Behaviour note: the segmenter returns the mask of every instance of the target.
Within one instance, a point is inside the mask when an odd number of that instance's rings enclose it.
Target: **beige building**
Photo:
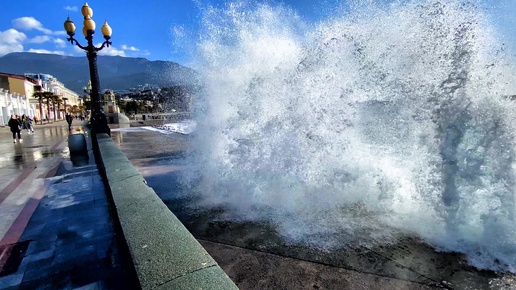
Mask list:
[[[12,114],[21,115],[25,114],[32,117],[37,116],[37,109],[35,104],[31,103],[31,99],[37,85],[35,80],[19,75],[3,73],[0,73],[0,126],[4,126],[7,122]]]
[[[11,93],[15,93],[24,96],[32,96],[35,90],[35,86],[39,84],[34,80],[20,75],[0,73],[0,87],[10,91]]]
[[[119,107],[117,106],[114,92],[110,90],[106,90],[102,95],[102,97],[103,109],[106,115],[112,114],[116,114],[120,113]]]
[[[36,117],[39,120],[47,119],[54,120],[54,108],[56,113],[55,119],[63,119],[66,113],[66,109],[76,105],[80,105],[78,94],[68,89],[60,82],[49,74],[32,74],[20,75],[5,73],[0,73],[0,126],[5,126],[11,115],[14,114],[21,115],[25,114],[32,118]],[[46,102],[42,103],[40,108],[39,100],[33,97],[34,92],[44,92],[47,91],[51,92],[60,97],[63,103],[48,109]],[[49,116],[49,111],[53,112]]]
[[[64,119],[65,116],[68,109],[76,105],[80,105],[80,99],[78,94],[65,87],[65,85],[57,80],[53,75],[38,73],[39,74],[27,73],[26,72],[25,76],[35,80],[40,84],[42,91],[47,91],[51,92],[60,97],[63,103],[59,105],[59,109],[56,114],[57,119]],[[44,115],[45,113],[44,109],[43,111]],[[50,118],[54,118],[51,115]]]
[[[107,118],[109,123],[115,123],[119,124],[124,123],[129,123],[128,119],[124,114],[120,113],[120,109],[117,104],[116,100],[116,96],[112,90],[106,90],[102,95],[102,104],[103,104],[102,108]]]

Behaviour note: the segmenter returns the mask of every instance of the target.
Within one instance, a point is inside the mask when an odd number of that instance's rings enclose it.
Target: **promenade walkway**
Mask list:
[[[88,146],[88,156],[70,158],[68,146],[68,136],[70,132],[65,120],[49,124],[36,125],[34,134],[22,133],[23,143],[13,144],[12,135],[7,126],[0,129],[0,289],[131,289],[133,284],[124,269],[112,221],[110,217],[104,186],[94,160],[89,132],[84,129],[82,121],[74,120],[71,133],[85,133]]]

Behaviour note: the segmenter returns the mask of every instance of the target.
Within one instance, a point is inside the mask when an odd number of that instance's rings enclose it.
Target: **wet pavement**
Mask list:
[[[354,245],[344,245],[340,248],[330,251],[285,243],[275,230],[274,226],[262,223],[228,221],[224,218],[223,209],[218,208],[211,211],[200,211],[195,209],[195,198],[179,193],[180,185],[175,181],[177,172],[183,170],[187,165],[182,157],[190,148],[188,135],[176,134],[162,134],[155,131],[129,129],[131,130],[112,131],[112,137],[133,164],[165,203],[201,243],[240,289],[516,289],[515,275],[478,270],[468,265],[464,257],[460,254],[438,252],[418,239],[408,237],[396,244],[375,248],[367,248]]]
[[[35,126],[34,134],[22,133],[23,143],[13,143],[12,135],[7,127],[0,129],[0,178],[1,182],[0,203],[0,289],[131,289],[131,280],[126,273],[110,215],[104,185],[93,158],[89,133],[80,120],[74,120],[70,132],[65,121]],[[67,138],[70,133],[77,134],[85,134],[89,150],[87,155],[70,157]]]

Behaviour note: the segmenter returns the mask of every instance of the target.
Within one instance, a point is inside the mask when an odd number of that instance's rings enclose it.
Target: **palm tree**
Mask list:
[[[84,104],[80,104],[79,107],[79,111],[80,115],[85,116],[86,114],[86,106]]]
[[[66,115],[68,113],[67,108],[67,102],[68,98],[64,97],[62,99],[64,103],[64,111]]]
[[[80,111],[80,110],[78,105],[74,105],[68,108],[68,113],[75,115],[77,115]]]
[[[50,93],[45,95],[46,102],[47,106],[47,116],[46,114],[47,123],[51,122],[50,121],[50,100],[53,99],[54,94],[50,92]]]
[[[40,112],[40,119],[42,123],[43,110],[42,109],[42,101],[44,98],[44,92],[37,91],[39,92],[34,92],[33,95],[34,98],[38,99]]]
[[[62,100],[59,95],[53,95],[51,100],[52,100],[53,107],[54,121],[58,120],[56,113],[56,106],[55,106],[57,103],[57,111],[60,112],[60,106],[63,101]]]
[[[43,110],[42,106],[43,102],[43,99],[46,99],[47,107],[47,118],[46,118],[48,121],[48,117],[50,114],[49,98],[50,100],[54,94],[52,92],[44,91],[45,92],[37,91],[39,92],[34,92],[33,95],[34,98],[38,99],[39,103],[40,113],[40,118],[41,124],[43,121]]]

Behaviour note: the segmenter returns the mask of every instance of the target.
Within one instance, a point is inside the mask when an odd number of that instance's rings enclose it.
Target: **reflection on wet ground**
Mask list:
[[[3,186],[0,194],[0,289],[134,289],[136,275],[129,275],[119,248],[103,181],[94,160],[91,150],[82,155],[71,156],[67,141],[69,135],[68,126],[65,121],[41,125],[36,125],[34,134],[22,133],[23,143],[14,143],[8,128],[2,128],[0,142],[0,181]],[[81,121],[74,120],[72,133],[88,133],[83,131]]]
[[[56,149],[58,147],[53,142],[57,136],[66,136],[69,132],[65,126],[43,127],[35,126],[35,133],[22,132],[22,138],[23,142],[11,143],[4,143],[0,144],[0,150],[5,153],[0,158],[0,168],[24,168],[33,164],[43,158],[53,157],[57,155],[62,155],[67,158],[66,154]],[[6,137],[10,135],[8,132],[4,132]],[[7,131],[10,129],[4,128]]]

